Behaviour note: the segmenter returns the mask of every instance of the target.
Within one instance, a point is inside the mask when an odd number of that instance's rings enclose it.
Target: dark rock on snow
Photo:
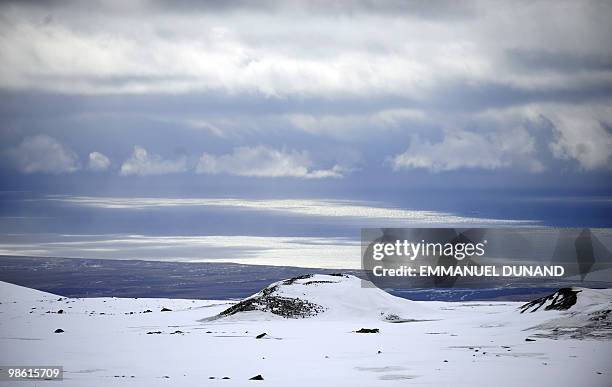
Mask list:
[[[301,318],[314,316],[324,311],[325,308],[317,304],[298,298],[291,298],[278,295],[279,284],[275,284],[267,287],[255,295],[240,302],[221,312],[219,316],[230,316],[240,312],[259,310],[268,312],[288,318]],[[283,280],[282,285],[292,285],[295,281],[312,277],[312,274],[295,277],[284,281]]]
[[[520,307],[521,313],[528,312],[534,312],[540,309],[544,305],[550,302],[549,304],[544,307],[544,310],[568,310],[577,302],[577,294],[582,290],[575,290],[571,288],[562,288],[550,295],[539,298],[525,304]]]
[[[379,329],[377,328],[370,329],[368,328],[362,328],[358,330],[357,329],[356,333],[379,333]]]

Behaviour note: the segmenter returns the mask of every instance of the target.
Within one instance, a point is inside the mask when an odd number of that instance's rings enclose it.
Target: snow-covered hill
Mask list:
[[[53,294],[40,291],[0,281],[0,302],[5,303],[16,303],[49,300],[57,299],[59,297]]]
[[[574,287],[572,288],[563,288],[552,294],[537,299],[527,303],[521,307],[521,313],[530,312],[556,310],[568,310],[585,312],[593,307],[597,309],[608,306],[612,303],[612,289],[590,289]]]
[[[606,337],[596,339],[567,335],[551,338],[544,336],[553,328],[537,327],[559,318],[568,318],[575,308],[519,314],[520,304],[511,302],[413,302],[390,296],[378,289],[362,287],[359,279],[343,276],[310,276],[279,282],[240,303],[233,301],[98,298],[71,299],[0,282],[0,365],[60,365],[64,367],[64,386],[200,386],[207,385],[248,386],[252,384],[271,386],[388,386],[412,383],[423,385],[486,386],[493,384],[500,386],[608,386],[612,375],[612,340]],[[291,306],[298,299],[315,305],[316,313],[308,318],[283,318],[284,311],[276,314],[271,310],[279,304],[265,295],[289,300]],[[583,312],[608,304],[608,292],[581,301],[584,290],[578,294],[576,306],[584,306]],[[392,323],[391,314],[397,314],[399,319]],[[0,381],[0,386],[16,384]],[[250,305],[246,310],[235,305]]]
[[[232,316],[239,319],[268,318],[275,316],[286,318],[312,318],[336,320],[357,320],[380,319],[391,322],[402,322],[433,317],[438,313],[416,302],[393,296],[375,287],[369,282],[351,275],[336,274],[328,275],[316,274],[297,277],[274,283],[252,296],[245,299],[222,312],[216,317],[227,317]]]
[[[542,331],[536,336],[554,338],[562,337],[581,338],[612,338],[612,289],[589,289],[573,287],[575,288],[564,288],[550,295],[532,301],[523,305],[520,309],[521,313],[539,313],[546,317],[547,321],[537,324],[534,328]]]

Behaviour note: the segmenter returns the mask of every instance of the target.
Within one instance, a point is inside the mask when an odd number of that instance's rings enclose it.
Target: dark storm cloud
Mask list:
[[[608,72],[612,71],[612,55],[609,53],[602,53],[586,54],[558,52],[542,50],[540,51],[520,49],[511,49],[506,52],[509,62],[513,64],[529,70],[550,70],[564,72],[597,71]]]
[[[434,109],[441,111],[465,111],[477,112],[490,109],[500,109],[535,103],[607,103],[612,97],[612,79],[607,81],[590,84],[567,85],[567,86],[560,85],[550,89],[526,89],[502,83],[458,81],[449,82],[437,89],[432,98],[418,107]]]
[[[372,0],[359,0],[355,1],[343,0],[311,0],[301,1],[291,0],[287,1],[279,0],[254,1],[241,0],[219,1],[209,0],[205,1],[189,0],[152,0],[151,5],[172,12],[226,12],[239,11],[262,12],[294,10],[319,14],[340,15],[347,15],[359,13],[411,16],[421,18],[446,20],[451,19],[462,19],[475,16],[476,12],[472,5],[466,2],[413,0],[390,0],[386,1]]]

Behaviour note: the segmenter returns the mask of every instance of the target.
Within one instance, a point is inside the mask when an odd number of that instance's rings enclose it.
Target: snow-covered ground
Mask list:
[[[363,288],[359,279],[349,276],[316,275],[277,283],[239,304],[234,301],[99,298],[70,299],[0,282],[0,365],[60,365],[64,367],[64,382],[37,382],[37,385],[96,386],[122,385],[147,386],[257,385],[284,386],[388,386],[401,384],[471,386],[610,386],[612,382],[612,341],[608,331],[612,296],[611,292],[583,290],[576,293],[577,301],[567,310],[544,310],[552,302],[546,299],[538,310],[521,313],[520,302],[416,302],[394,297],[376,288]],[[587,335],[556,335],[560,327],[565,332],[593,323]],[[361,328],[378,329],[379,333],[357,333]],[[248,380],[259,374],[264,380]]]

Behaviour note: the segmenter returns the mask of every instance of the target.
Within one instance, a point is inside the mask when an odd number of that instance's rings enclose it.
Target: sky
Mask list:
[[[28,212],[14,200],[36,197],[48,205],[51,195],[65,195],[65,204],[85,208],[78,198],[205,198],[253,200],[334,200],[392,211],[434,211],[452,222],[458,217],[568,225],[609,226],[612,222],[612,3],[604,1],[528,1],[506,2],[474,1],[226,1],[57,1],[0,3],[0,190],[4,192],[0,213],[5,231],[42,232],[36,224],[14,223]],[[286,223],[270,220],[279,233]],[[224,221],[239,229],[236,217]]]

